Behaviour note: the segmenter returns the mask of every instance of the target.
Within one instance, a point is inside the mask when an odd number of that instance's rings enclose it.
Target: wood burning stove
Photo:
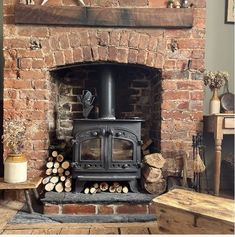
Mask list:
[[[140,169],[141,167],[141,124],[142,120],[138,118],[128,119],[116,119],[115,116],[114,96],[115,86],[115,69],[110,66],[101,66],[99,70],[101,78],[100,103],[100,119],[80,119],[74,120],[73,131],[73,151],[72,174],[75,181],[75,192],[80,192],[83,190],[85,182],[90,181],[125,181],[129,182],[130,188],[133,192],[138,192],[138,180],[141,175]]]

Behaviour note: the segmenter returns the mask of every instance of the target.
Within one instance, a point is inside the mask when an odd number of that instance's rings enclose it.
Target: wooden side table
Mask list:
[[[211,132],[214,133],[215,147],[215,152],[214,177],[214,193],[215,195],[219,195],[220,183],[221,163],[221,149],[223,137],[226,134],[235,134],[235,114],[231,114],[222,113],[218,114],[215,114],[207,116],[204,117],[204,126],[207,132]]]
[[[42,180],[42,178],[40,177],[37,177],[29,179],[25,182],[19,183],[13,183],[15,184],[10,183],[6,183],[3,178],[0,178],[0,190],[24,190],[25,197],[28,208],[30,213],[34,213],[33,206],[32,208],[32,203],[29,191],[32,190],[34,194],[36,199],[39,200],[39,195],[37,189],[40,184]]]

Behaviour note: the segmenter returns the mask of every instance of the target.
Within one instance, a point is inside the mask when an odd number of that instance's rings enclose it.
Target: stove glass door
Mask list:
[[[130,141],[118,138],[115,138],[111,141],[113,141],[112,148],[112,160],[115,161],[132,161],[133,159],[133,150],[134,152],[133,143]]]
[[[101,139],[99,138],[95,138],[93,139],[85,140],[81,142],[80,147],[81,156],[81,161],[86,161],[90,160],[97,161],[101,161]]]

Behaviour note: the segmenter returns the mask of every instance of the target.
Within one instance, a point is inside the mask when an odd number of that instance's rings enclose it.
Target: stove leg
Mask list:
[[[83,191],[85,183],[84,181],[79,181],[81,180],[76,179],[75,186],[75,192],[77,193],[81,193]]]
[[[138,188],[138,184],[137,180],[132,180],[130,181],[129,182],[130,190],[135,193],[138,193],[139,192]]]

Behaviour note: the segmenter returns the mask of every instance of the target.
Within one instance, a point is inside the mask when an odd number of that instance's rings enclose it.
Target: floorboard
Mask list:
[[[62,234],[68,234],[72,235],[79,234],[84,234],[88,235],[89,233],[89,228],[62,228],[61,232],[59,233]]]
[[[123,228],[125,227],[120,228],[121,235],[122,234],[149,234],[149,232],[147,226],[147,224],[145,228],[143,227],[127,227]]]
[[[112,227],[110,228],[91,228],[90,230],[90,234],[119,234],[119,231],[117,227]]]
[[[28,229],[26,230],[5,230],[3,231],[3,235],[10,235],[8,234],[13,235],[18,235],[21,234],[19,235],[25,234],[29,235],[32,234],[32,230]]]

